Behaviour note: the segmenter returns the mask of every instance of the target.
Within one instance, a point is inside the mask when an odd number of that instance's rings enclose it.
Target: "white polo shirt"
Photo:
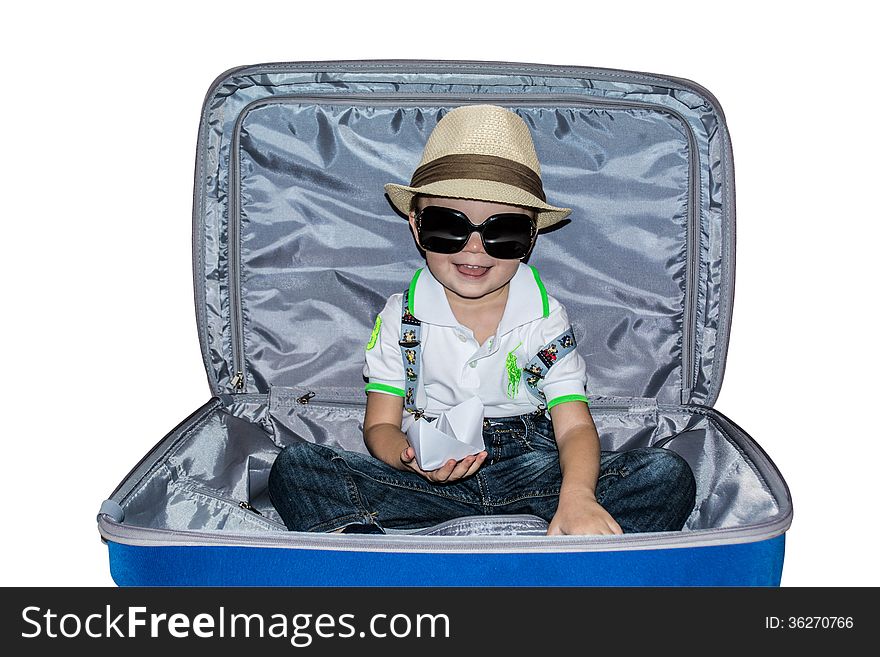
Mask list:
[[[518,269],[510,282],[507,303],[495,334],[479,345],[471,329],[460,324],[452,311],[443,287],[426,266],[415,272],[410,287],[410,312],[421,321],[421,368],[415,400],[417,408],[424,409],[426,415],[434,417],[475,395],[482,399],[485,417],[504,417],[534,412],[539,406],[528,390],[523,372],[515,392],[510,389],[506,364],[508,354],[513,353],[520,371],[538,351],[570,326],[565,307],[546,292],[536,267],[520,263]],[[405,396],[404,368],[399,345],[402,292],[390,296],[377,319],[374,335],[366,345],[363,373],[368,380],[365,391]],[[539,380],[537,386],[545,395],[547,408],[568,401],[586,401],[586,366],[576,347],[553,364],[545,378]],[[401,428],[405,432],[413,418],[404,408]]]

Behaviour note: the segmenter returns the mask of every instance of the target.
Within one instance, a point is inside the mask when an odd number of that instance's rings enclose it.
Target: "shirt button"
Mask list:
[[[475,368],[477,366],[477,362],[475,361],[472,361],[468,363],[471,368]]]
[[[462,342],[466,342],[467,341],[467,337],[463,334],[459,333],[458,335],[458,339]]]

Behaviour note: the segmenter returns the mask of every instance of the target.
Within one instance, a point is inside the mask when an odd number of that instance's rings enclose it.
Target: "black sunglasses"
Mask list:
[[[491,216],[479,225],[474,225],[464,212],[449,208],[431,205],[423,208],[415,215],[416,227],[420,243],[426,251],[444,254],[451,254],[460,252],[468,241],[472,232],[479,232],[486,252],[491,257],[499,259],[521,259],[529,254],[536,231],[536,222],[526,213],[500,213]]]

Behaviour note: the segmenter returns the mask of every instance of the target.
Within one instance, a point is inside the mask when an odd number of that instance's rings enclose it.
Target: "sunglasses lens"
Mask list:
[[[497,214],[486,221],[483,230],[483,239],[487,254],[498,259],[519,259],[528,254],[531,245],[532,231],[532,220],[528,215],[517,213]]]
[[[443,254],[453,254],[462,250],[469,239],[472,228],[466,215],[456,210],[437,206],[427,206],[419,214],[419,240],[425,250]],[[527,255],[531,246],[533,221],[528,215],[520,213],[504,213],[491,216],[479,227],[486,252],[489,256],[499,259],[520,259]]]
[[[451,254],[460,251],[467,242],[470,234],[470,227],[466,217],[462,214],[450,209],[437,206],[427,206],[420,212],[419,231],[419,239],[424,249],[433,252],[445,254]]]

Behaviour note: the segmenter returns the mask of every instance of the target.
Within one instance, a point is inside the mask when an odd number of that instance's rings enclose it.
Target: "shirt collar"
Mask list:
[[[517,271],[510,281],[507,304],[496,333],[498,337],[521,325],[549,315],[549,304],[546,291],[536,268],[520,262]],[[418,319],[427,323],[455,327],[461,326],[449,305],[444,286],[432,274],[427,266],[416,271],[410,283],[410,307],[412,312]]]

